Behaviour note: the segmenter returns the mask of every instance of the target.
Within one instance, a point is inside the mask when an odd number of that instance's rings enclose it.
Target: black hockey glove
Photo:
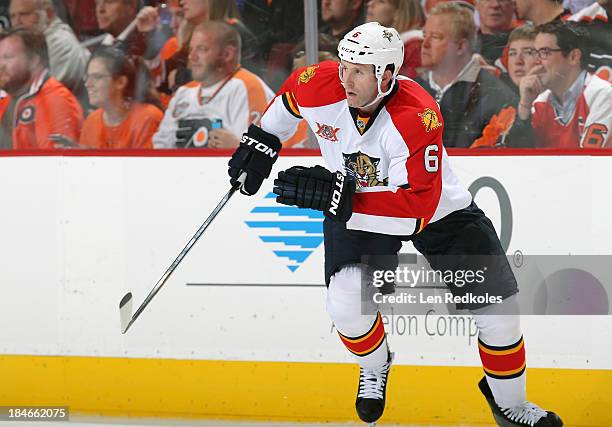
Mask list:
[[[349,220],[352,214],[352,197],[355,192],[356,186],[353,180],[339,172],[333,173],[321,166],[307,167],[296,166],[284,171],[279,172],[278,178],[274,182],[274,192],[277,196],[276,200],[278,203],[323,211],[329,219],[340,222],[345,222]]]
[[[275,136],[263,130],[257,126],[251,125],[248,130],[242,137],[240,145],[230,159],[228,173],[231,178],[230,181],[234,187],[243,171],[246,173],[246,179],[240,190],[243,194],[252,195],[258,191],[262,184],[264,179],[269,177],[272,167],[278,157],[282,145],[279,139]]]
[[[176,138],[176,146],[179,148],[194,147],[204,147],[207,145],[207,141],[191,141],[192,136],[201,128],[203,127],[210,131],[211,125],[210,119],[182,119],[178,121],[177,130],[175,134]]]

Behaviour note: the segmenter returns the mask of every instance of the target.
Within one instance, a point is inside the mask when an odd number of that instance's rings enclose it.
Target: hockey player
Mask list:
[[[493,273],[480,290],[473,288],[473,292],[486,292],[503,297],[503,303],[491,305],[466,304],[463,308],[471,309],[479,330],[479,348],[485,374],[479,385],[499,426],[563,426],[557,414],[545,411],[526,400],[525,351],[518,315],[501,315],[518,312],[517,285],[491,222],[474,203],[468,191],[461,187],[451,169],[442,141],[443,119],[434,100],[414,81],[397,75],[403,61],[403,45],[397,30],[372,22],[358,26],[345,36],[338,47],[341,63],[325,62],[298,70],[291,75],[264,114],[259,127],[251,126],[229,162],[229,174],[233,183],[247,173],[241,192],[253,196],[269,175],[283,140],[290,136],[301,119],[305,119],[316,134],[327,168],[295,166],[279,173],[274,189],[279,203],[324,211],[325,275],[328,287],[327,310],[337,328],[341,341],[361,365],[356,404],[357,415],[365,422],[374,423],[383,415],[387,382],[393,357],[389,350],[380,313],[361,314],[361,286],[362,256],[367,255],[377,263],[380,255],[397,256],[402,240],[411,239],[417,249],[424,254],[434,269],[463,268],[461,262],[449,267],[445,254],[490,255]],[[454,294],[460,294],[458,287],[448,284]]]

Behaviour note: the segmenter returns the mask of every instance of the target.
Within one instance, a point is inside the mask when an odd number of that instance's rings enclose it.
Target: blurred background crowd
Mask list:
[[[310,73],[305,54],[303,0],[0,0],[0,149],[96,148],[101,149],[234,148],[249,124],[256,122],[290,73]],[[612,28],[608,17],[612,12],[612,0],[318,0],[318,61],[337,61],[337,42],[351,29],[364,22],[375,21],[398,30],[405,45],[404,62],[400,73],[418,81],[439,103],[445,120],[444,141],[445,147],[474,148],[607,148],[611,145],[609,132],[612,122]],[[316,138],[303,122],[291,139],[283,142],[286,148],[316,148]]]

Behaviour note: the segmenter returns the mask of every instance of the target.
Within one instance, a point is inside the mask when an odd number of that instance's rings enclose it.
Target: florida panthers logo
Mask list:
[[[389,179],[379,180],[380,171],[377,169],[380,162],[380,158],[371,157],[359,151],[358,153],[343,154],[346,173],[354,178],[359,188],[360,187],[365,187],[382,186],[387,185]]]
[[[305,84],[309,82],[311,78],[315,76],[315,71],[318,66],[312,66],[308,67],[300,74],[298,84]]]

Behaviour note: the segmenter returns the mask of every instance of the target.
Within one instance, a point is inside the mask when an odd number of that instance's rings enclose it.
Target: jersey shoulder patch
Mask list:
[[[320,63],[298,69],[292,74],[291,91],[300,107],[317,107],[332,104],[340,101],[346,98],[345,91],[341,84],[338,73],[339,64],[333,61],[325,61]]]

